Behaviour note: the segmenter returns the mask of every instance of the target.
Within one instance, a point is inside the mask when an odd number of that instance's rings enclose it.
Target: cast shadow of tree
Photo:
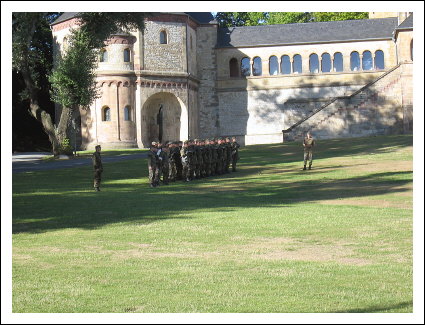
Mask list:
[[[29,189],[23,184],[14,186],[13,193],[18,193],[13,202],[13,233],[27,232],[36,233],[68,228],[93,229],[114,223],[147,224],[173,218],[182,219],[193,218],[193,212],[200,210],[227,211],[237,209],[278,206],[284,208],[295,204],[319,202],[323,200],[355,198],[393,193],[402,193],[408,191],[405,186],[412,182],[412,171],[378,172],[363,176],[338,179],[304,180],[285,182],[276,181],[265,183],[261,171],[270,173],[275,171],[273,165],[284,162],[289,164],[299,160],[299,148],[292,145],[275,145],[263,146],[264,151],[252,150],[257,157],[244,159],[242,150],[242,162],[238,172],[206,179],[185,183],[179,182],[153,189],[148,188],[146,159],[106,164],[103,191],[97,194],[91,190],[91,167],[84,167],[59,170],[55,172],[55,182],[41,176],[49,173],[31,173],[25,176],[28,183],[37,182],[37,190]],[[289,155],[277,156],[271,160],[257,161],[269,150],[281,151],[286,148]],[[355,153],[368,152],[372,146],[358,142],[355,147]],[[390,139],[391,146],[407,146],[411,141],[411,136],[408,140]],[[283,181],[285,175],[303,173],[299,169],[287,167],[281,174]],[[312,175],[327,172],[326,167],[308,171]],[[343,146],[342,140],[333,140],[327,146]],[[251,183],[240,186],[247,178]],[[336,156],[328,153],[329,158]],[[343,154],[348,155],[346,148]]]

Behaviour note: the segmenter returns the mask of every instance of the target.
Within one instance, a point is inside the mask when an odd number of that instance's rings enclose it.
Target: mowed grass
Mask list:
[[[302,147],[300,143],[247,146],[240,150],[241,158],[237,172],[187,183],[180,182],[152,189],[148,187],[146,159],[105,164],[102,191],[97,193],[92,190],[92,167],[83,167],[13,175],[13,313],[70,313],[79,312],[102,313],[291,313],[378,312],[409,313],[413,312],[412,241],[413,208],[412,203],[412,135],[392,136],[318,141],[312,171],[302,171]]]

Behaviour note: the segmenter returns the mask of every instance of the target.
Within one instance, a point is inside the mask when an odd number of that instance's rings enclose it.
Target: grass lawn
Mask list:
[[[277,313],[387,313],[413,313],[412,243],[413,221],[412,190],[413,176],[412,135],[395,136],[329,140],[318,141],[312,171],[302,171],[302,146],[298,143],[247,146],[241,149],[239,169],[236,173],[186,183],[180,182],[152,189],[148,187],[146,158],[105,164],[101,193],[92,190],[92,168],[88,166],[50,171],[13,174],[12,305],[14,313]]]

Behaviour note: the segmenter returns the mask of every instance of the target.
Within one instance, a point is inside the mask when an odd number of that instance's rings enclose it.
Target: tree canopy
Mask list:
[[[220,27],[228,27],[247,26],[264,25],[279,24],[298,23],[316,22],[327,21],[346,20],[361,19],[368,19],[368,12],[217,12],[215,18],[219,23]]]
[[[13,69],[22,75],[25,85],[24,95],[29,101],[29,113],[42,124],[44,130],[48,136],[53,148],[53,152],[56,156],[61,152],[72,112],[77,109],[89,106],[96,97],[95,78],[95,71],[97,64],[97,51],[104,46],[108,37],[115,33],[128,31],[134,29],[144,30],[144,18],[150,14],[144,13],[81,13],[76,16],[79,20],[79,26],[71,30],[69,37],[69,45],[66,51],[58,52],[56,59],[57,64],[52,69],[52,43],[45,49],[38,46],[37,35],[42,31],[46,32],[53,19],[46,13],[23,13],[19,12],[13,14],[12,27],[13,50],[12,54],[13,62]],[[39,101],[40,81],[47,76],[51,86],[52,99],[63,108],[57,124],[54,123],[52,117],[46,109]],[[35,67],[41,67],[47,69],[42,77]]]

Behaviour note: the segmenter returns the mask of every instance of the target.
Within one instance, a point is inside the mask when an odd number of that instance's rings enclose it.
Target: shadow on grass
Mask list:
[[[42,192],[24,193],[13,199],[13,233],[26,232],[41,232],[56,229],[75,227],[91,229],[118,222],[145,224],[173,218],[187,218],[184,214],[199,210],[225,211],[238,208],[285,206],[339,198],[359,197],[391,193],[400,193],[406,191],[402,186],[412,181],[404,178],[412,172],[388,172],[378,173],[365,177],[356,177],[347,179],[314,181],[305,180],[283,184],[279,182],[261,183],[261,177],[255,182],[255,178],[251,178],[254,182],[243,187],[238,186],[241,177],[232,176],[221,179],[211,179],[210,187],[205,186],[205,180],[200,180],[189,183],[177,183],[152,189],[148,188],[146,179],[134,184],[130,178],[127,183],[111,184],[105,185],[103,191],[98,193],[87,190],[76,190],[51,193]]]
[[[336,311],[330,313],[371,313],[388,312],[392,312],[396,311],[400,309],[411,308],[413,308],[413,301],[408,301],[410,302],[405,302],[397,304],[392,305],[378,306],[373,306],[366,308],[359,308],[341,311]]]
[[[66,228],[77,228],[92,229],[114,223],[147,224],[173,218],[191,218],[187,215],[198,210],[213,210],[217,212],[238,209],[278,206],[284,208],[289,205],[341,198],[362,197],[392,193],[401,193],[408,190],[402,187],[412,182],[412,171],[384,172],[347,178],[333,178],[328,169],[336,169],[342,166],[316,168],[308,172],[295,168],[285,167],[285,164],[300,160],[300,147],[293,144],[250,146],[242,150],[242,163],[238,172],[187,183],[178,182],[152,189],[148,187],[146,158],[105,164],[102,191],[94,192],[92,186],[92,171],[90,166],[21,174],[13,176],[13,233],[27,232],[34,233]],[[354,145],[354,153],[360,154],[379,150],[380,145],[368,142],[364,139],[327,140],[322,146],[340,148],[342,155],[350,156],[354,154],[352,150],[342,150],[348,140]],[[411,145],[411,137],[402,136],[385,140],[389,147],[401,147]],[[281,155],[275,153],[284,151]]]

